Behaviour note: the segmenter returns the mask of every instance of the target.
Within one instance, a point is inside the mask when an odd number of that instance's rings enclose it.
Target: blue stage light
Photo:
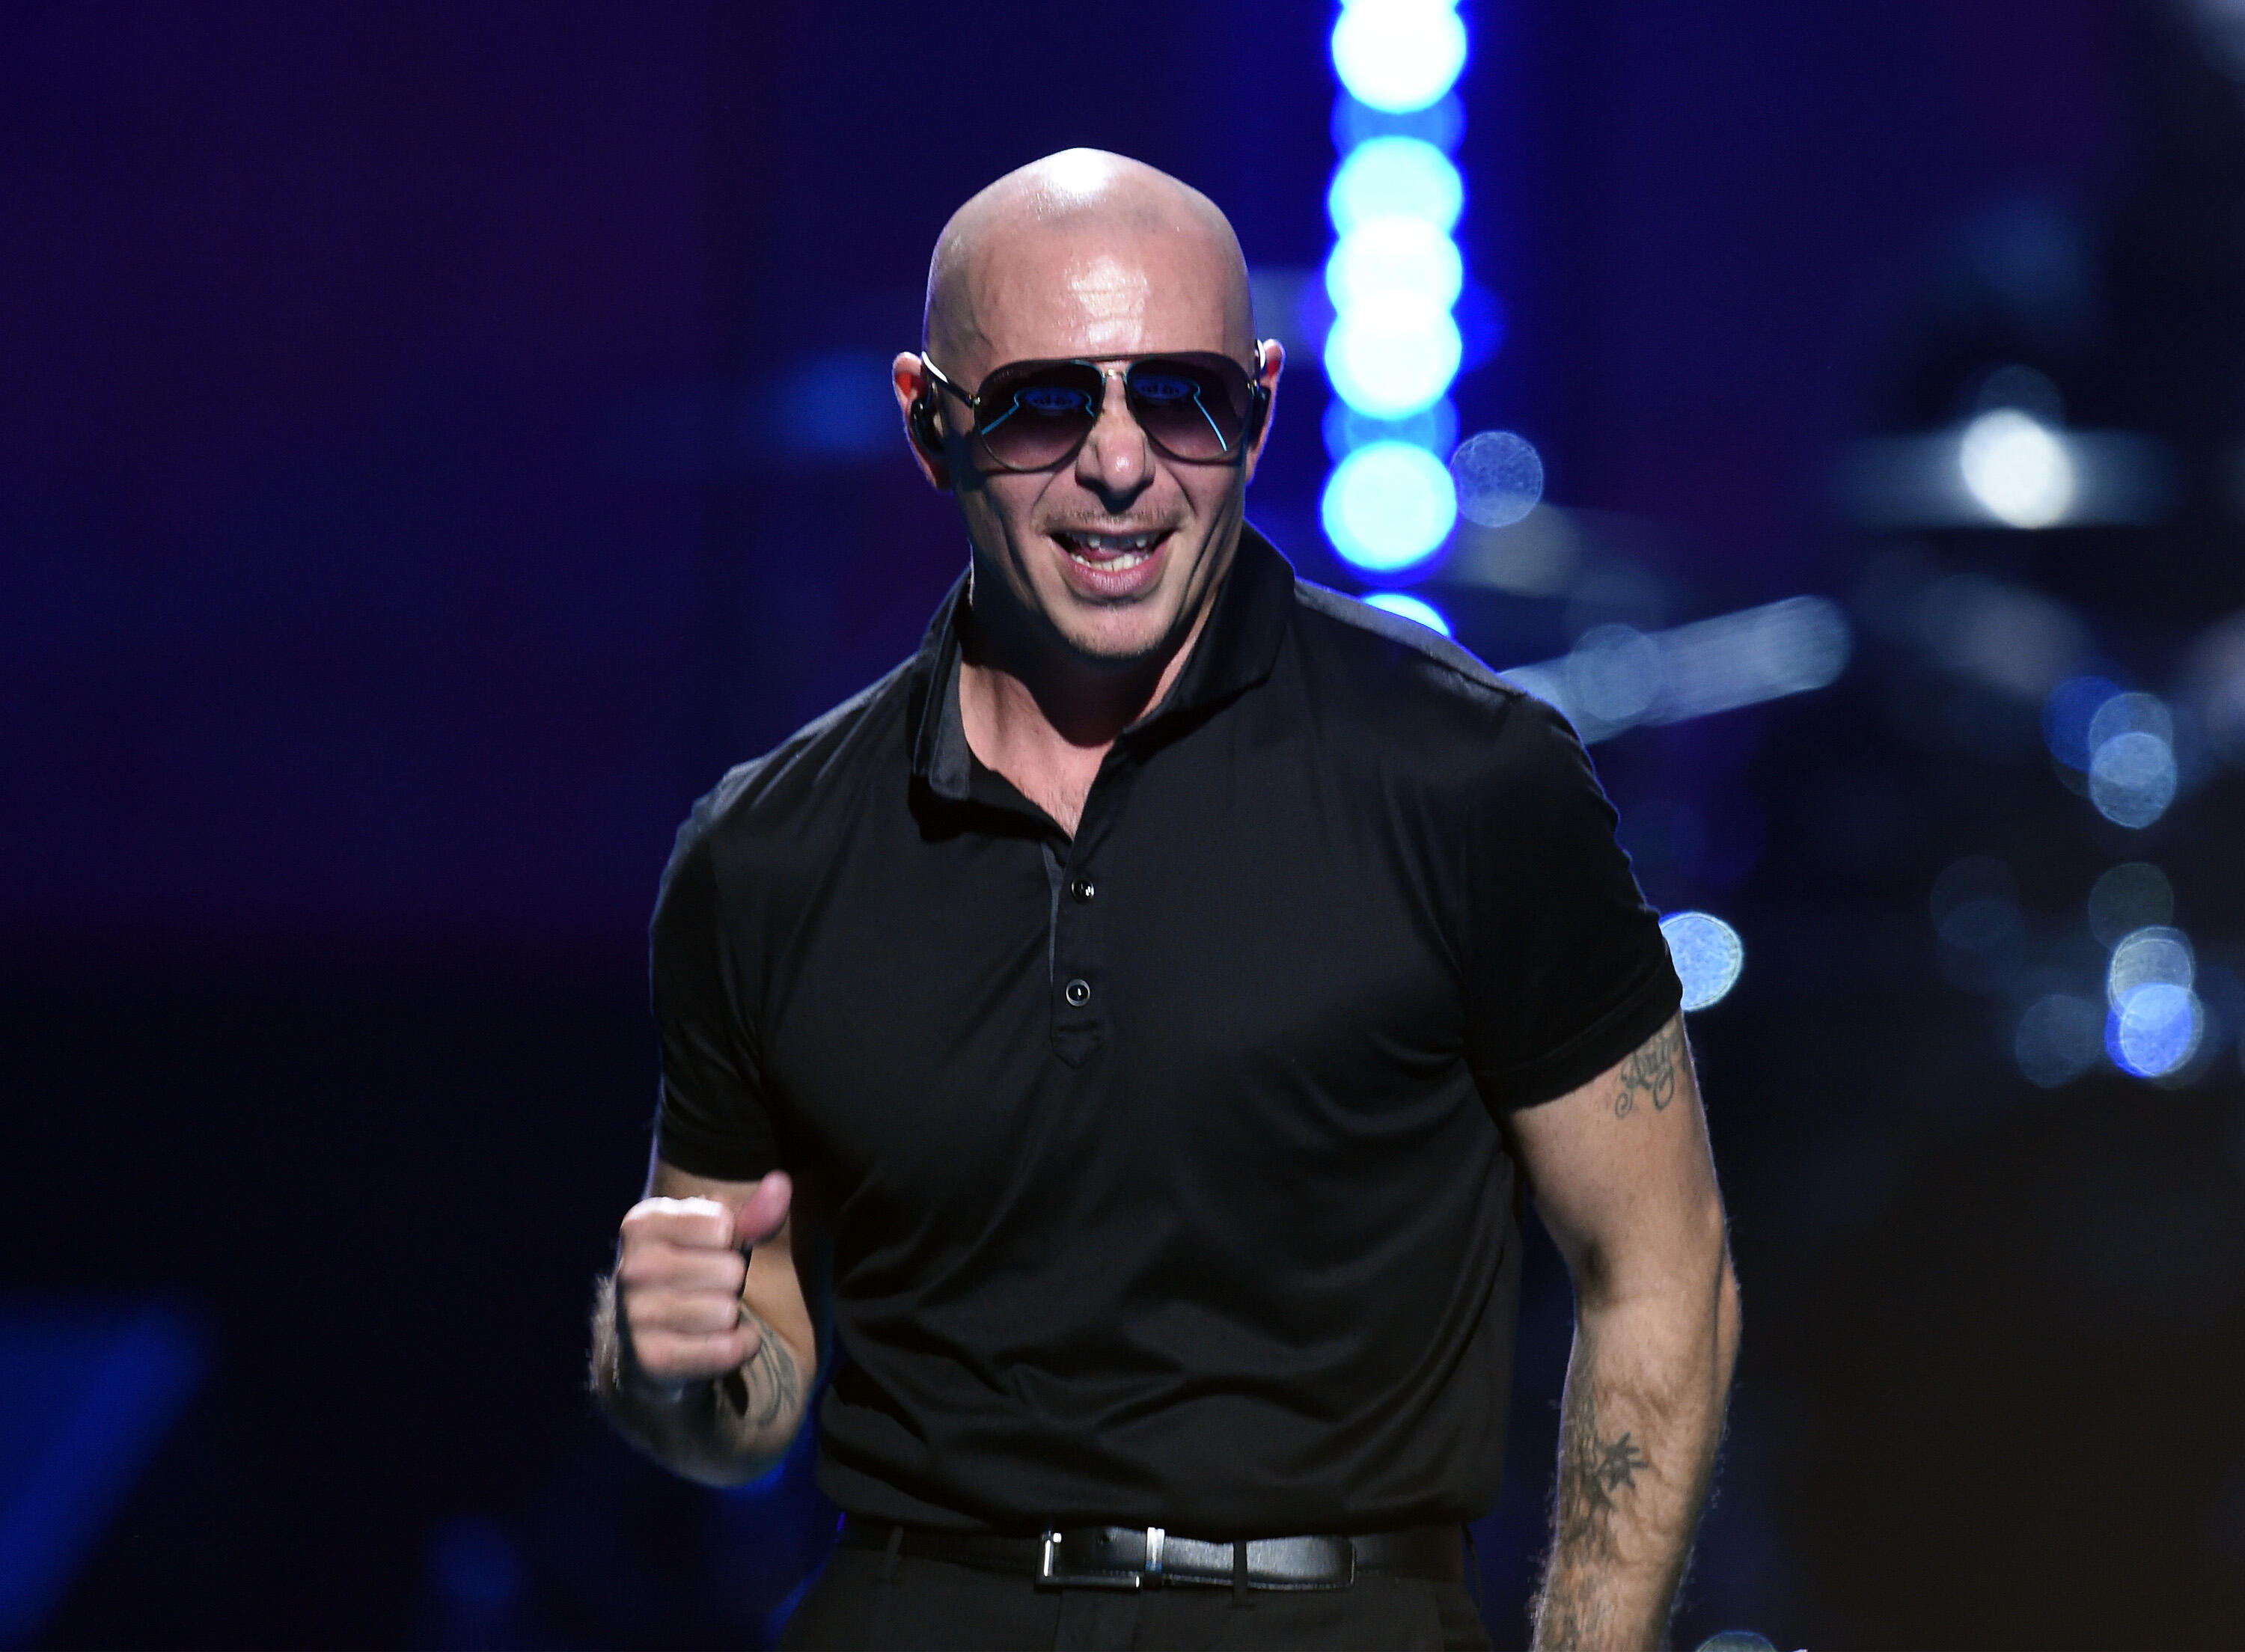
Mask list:
[[[1406,418],[1390,421],[1360,413],[1337,396],[1328,405],[1321,422],[1323,437],[1328,456],[1336,464],[1356,449],[1380,441],[1407,441],[1440,456],[1452,451],[1456,446],[1459,421],[1455,404],[1446,398]]]
[[[1326,262],[1325,280],[1328,294],[1337,314],[1346,314],[1360,304],[1376,304],[1393,294],[1423,299],[1448,311],[1463,290],[1463,261],[1456,246],[1443,231],[1421,219],[1389,215],[1366,220],[1340,238]]]
[[[1413,620],[1447,637],[1452,636],[1452,629],[1446,617],[1432,605],[1416,597],[1396,592],[1379,592],[1368,595],[1365,599],[1368,605]]]
[[[1337,234],[1344,235],[1374,218],[1397,216],[1418,218],[1448,234],[1456,225],[1464,206],[1464,184],[1457,168],[1437,147],[1416,137],[1387,136],[1372,139],[1348,151],[1333,174],[1327,195],[1328,217]]]
[[[2108,1016],[2106,1046],[2114,1063],[2135,1076],[2151,1078],[2165,1077],[2185,1066],[2197,1053],[2205,1032],[2205,1016],[2200,1000],[2189,988],[2169,983],[2154,983],[2134,989]]]
[[[1465,65],[1468,45],[1464,25],[1448,0],[1349,0],[1332,30],[1331,55],[1337,75],[1352,96],[1372,109],[1392,112],[1411,112],[1433,105],[1451,90]]]
[[[1332,121],[1332,133],[1336,151],[1345,154],[1358,146],[1382,137],[1399,136],[1423,140],[1447,154],[1455,154],[1463,136],[1464,115],[1462,103],[1454,91],[1423,109],[1401,112],[1374,110],[1344,91],[1336,98]]]
[[[1377,417],[1401,420],[1433,405],[1445,395],[1456,375],[1462,355],[1462,340],[1448,310],[1415,295],[1395,295],[1373,304],[1359,305],[1338,317],[1325,345],[1325,367],[1334,389],[1353,408]]]
[[[1464,362],[1465,342],[1454,311],[1467,287],[1462,256],[1450,236],[1463,209],[1464,183],[1448,155],[1462,132],[1463,109],[1452,91],[1465,64],[1468,40],[1453,0],[1346,0],[1332,36],[1333,63],[1345,90],[1334,110],[1333,139],[1344,155],[1329,187],[1326,206],[1339,240],[1325,268],[1334,320],[1324,340],[1323,363],[1337,399],[1323,422],[1327,450],[1338,462],[1320,503],[1326,534],[1342,558],[1367,571],[1392,572],[1418,565],[1440,550],[1457,522],[1458,496],[1442,460],[1456,438],[1456,410],[1448,394]]]
[[[1359,448],[1344,459],[1329,478],[1321,502],[1321,518],[1327,537],[1339,554],[1359,569],[1391,573],[1417,565],[1439,550],[1455,523],[1455,494],[1444,463],[1421,446],[1388,440]]]

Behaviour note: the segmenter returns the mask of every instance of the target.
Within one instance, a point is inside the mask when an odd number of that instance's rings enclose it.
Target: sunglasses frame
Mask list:
[[[1236,368],[1242,364],[1218,351],[1156,351],[1148,353],[1070,358],[1030,358],[1001,364],[985,375],[981,389],[970,395],[923,353],[919,361],[936,386],[957,397],[975,416],[975,429],[970,433],[981,457],[994,468],[1021,475],[1055,469],[1075,459],[1103,415],[1109,378],[1120,370],[1124,381],[1127,407],[1129,369],[1142,363],[1173,360],[1187,363],[1223,361]],[[1097,374],[1098,388],[1084,431],[1065,452],[1048,462],[1032,465],[1009,464],[990,449],[981,421],[981,403],[992,379],[1014,371],[1064,366],[1089,368]],[[1175,452],[1137,420],[1149,443],[1170,460],[1182,464],[1235,464],[1242,462],[1259,435],[1270,394],[1261,377],[1265,363],[1265,347],[1258,341],[1252,369],[1248,369],[1249,400],[1242,430],[1238,441],[1215,457],[1197,457]]]

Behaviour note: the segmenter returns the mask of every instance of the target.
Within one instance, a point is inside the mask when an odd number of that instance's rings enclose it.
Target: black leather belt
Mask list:
[[[1041,1588],[1086,1587],[1130,1589],[1162,1585],[1230,1585],[1266,1589],[1316,1590],[1346,1588],[1361,1572],[1458,1582],[1464,1577],[1461,1527],[1441,1524],[1359,1535],[1309,1535],[1219,1541],[1178,1536],[1162,1528],[1105,1526],[1053,1527],[1038,1537],[942,1532],[848,1518],[843,1525],[842,1544],[1031,1576]]]

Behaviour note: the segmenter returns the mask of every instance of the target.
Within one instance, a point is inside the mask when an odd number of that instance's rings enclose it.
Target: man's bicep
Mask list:
[[[1627,1293],[1654,1283],[1670,1263],[1696,1250],[1711,1228],[1719,1236],[1723,1218],[1702,1109],[1679,1013],[1627,1056],[1592,1080],[1553,1100],[1508,1114],[1507,1130],[1542,1216],[1585,1293]]]

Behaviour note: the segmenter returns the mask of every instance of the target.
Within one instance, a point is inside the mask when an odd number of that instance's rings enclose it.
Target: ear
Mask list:
[[[946,450],[944,410],[940,405],[940,392],[919,355],[903,351],[892,362],[892,388],[903,416],[908,441],[917,464],[933,487],[948,491],[952,486],[949,464]]]
[[[1285,352],[1283,345],[1274,338],[1259,342],[1260,362],[1256,381],[1263,394],[1260,423],[1245,459],[1246,478],[1251,481],[1258,463],[1271,430],[1279,376],[1283,368]]]

